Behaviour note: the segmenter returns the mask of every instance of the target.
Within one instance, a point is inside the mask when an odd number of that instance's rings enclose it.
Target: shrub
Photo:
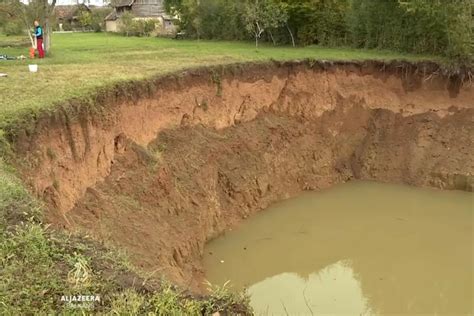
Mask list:
[[[152,19],[148,20],[144,20],[142,19],[138,20],[134,18],[133,14],[127,12],[121,16],[120,21],[120,28],[119,26],[120,33],[126,36],[150,36],[155,31],[157,27],[156,28],[157,21]]]
[[[125,13],[121,15],[119,23],[120,23],[119,28],[120,33],[121,33],[127,36],[131,35],[132,29],[133,28],[134,16],[132,13],[128,12]]]
[[[64,31],[72,31],[73,28],[72,27],[71,23],[65,22],[67,23],[63,23],[62,27]]]
[[[105,27],[105,23],[104,20],[106,16],[110,13],[112,9],[110,8],[96,8],[92,10],[91,15],[91,20],[90,27],[93,31],[98,32],[104,31]]]
[[[20,35],[25,34],[25,30],[23,25],[20,20],[9,20],[3,27],[3,31],[7,36],[16,35]]]

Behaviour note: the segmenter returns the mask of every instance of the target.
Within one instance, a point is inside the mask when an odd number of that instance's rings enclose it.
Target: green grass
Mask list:
[[[193,297],[175,288],[165,281],[154,281],[145,273],[132,265],[125,254],[82,235],[56,231],[41,223],[42,205],[32,198],[12,172],[0,164],[0,315],[67,314],[99,313],[106,315],[199,315],[210,315],[217,311],[237,311],[245,314],[250,311],[248,297],[243,293],[233,293],[225,287],[210,287],[209,295],[202,298]],[[100,295],[100,302],[82,304],[82,303],[69,304],[60,300],[63,295]],[[136,285],[123,287],[123,279],[128,279]],[[150,284],[145,289],[144,284]]]
[[[5,123],[25,113],[51,108],[54,103],[74,97],[86,96],[97,88],[125,80],[148,78],[154,75],[168,73],[191,67],[249,61],[286,60],[309,58],[331,60],[363,60],[372,59],[385,60],[402,59],[409,60],[434,59],[430,56],[409,55],[385,51],[332,48],[326,48],[314,46],[302,48],[263,46],[257,51],[252,43],[177,40],[158,38],[148,38],[124,37],[102,33],[75,33],[71,34],[54,34],[52,56],[44,60],[4,61],[0,63],[0,72],[8,73],[8,78],[0,78],[0,123]],[[13,47],[9,48],[0,48],[0,52],[15,56],[28,54],[28,47]],[[33,74],[28,72],[28,63],[39,63],[39,73]],[[0,36],[0,41],[6,38]]]
[[[210,288],[210,294],[203,298],[197,298],[180,291],[163,280],[153,289],[142,287],[144,279],[137,275],[132,276],[136,286],[124,287],[116,281],[125,275],[132,275],[124,262],[114,252],[95,246],[93,242],[45,229],[41,224],[29,223],[17,227],[12,231],[3,231],[0,240],[0,315],[9,315],[48,314],[92,312],[110,315],[144,315],[150,313],[154,315],[210,315],[217,311],[241,311],[245,313],[249,311],[248,298],[245,294],[231,292],[226,287]],[[73,306],[60,300],[63,295],[100,295],[100,301],[88,306],[77,303]]]
[[[3,53],[3,49],[5,48],[14,47],[28,47],[30,42],[28,37],[26,36],[7,36],[3,34],[0,34],[0,53]]]

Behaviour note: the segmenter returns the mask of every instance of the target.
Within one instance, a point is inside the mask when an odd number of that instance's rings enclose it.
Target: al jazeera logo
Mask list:
[[[75,261],[73,269],[68,273],[68,283],[79,292],[78,289],[82,288],[86,288],[91,285],[93,273],[86,258],[76,253],[75,254]],[[92,310],[96,304],[100,304],[101,300],[100,295],[90,293],[86,295],[82,294],[68,295],[62,295],[60,298],[60,302],[66,305],[67,308],[72,309],[79,309]]]
[[[69,308],[74,309],[86,309],[90,310],[93,309],[95,304],[100,304],[101,298],[100,300],[100,295],[62,295],[60,299],[60,301],[64,304]]]

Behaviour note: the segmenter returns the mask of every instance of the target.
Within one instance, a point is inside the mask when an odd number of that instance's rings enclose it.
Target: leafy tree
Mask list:
[[[185,5],[183,4],[183,0],[164,0],[164,5],[166,12],[167,12],[175,16],[179,16],[180,14],[184,9]]]
[[[259,40],[264,32],[268,29],[277,28],[285,24],[287,20],[287,16],[282,6],[278,5],[278,3],[272,0],[251,0],[246,4],[244,13],[245,25],[248,32],[252,34],[255,39],[256,47],[258,49]]]
[[[444,54],[450,58],[462,63],[467,63],[472,60],[474,47],[474,36],[473,32],[474,24],[474,2],[471,0],[456,0],[448,1],[434,0],[430,1],[426,0],[407,0],[403,1],[399,0],[400,7],[406,15],[410,16],[418,23],[414,23],[418,29],[422,29],[423,35],[431,41],[429,42],[424,42],[422,47],[418,49],[422,51],[426,49],[437,52],[444,49]]]
[[[188,37],[212,39],[239,40],[248,39],[243,21],[243,10],[245,1],[225,0],[165,0],[164,4],[166,9],[169,14],[178,17],[178,25],[182,31],[184,31]]]
[[[243,39],[247,37],[243,23],[242,17],[243,9],[243,3],[239,1],[229,0],[201,0],[198,7],[196,9],[196,13],[200,18],[199,28],[200,37],[211,39],[224,39],[228,40]]]
[[[187,33],[196,34],[199,39],[200,35],[200,20],[201,20],[198,16],[197,9],[199,6],[199,0],[165,0],[164,2],[165,10],[172,15],[178,17],[179,27]]]
[[[439,0],[388,0],[382,1],[360,0],[351,0],[347,16],[348,30],[351,44],[357,47],[374,48],[386,48],[395,50],[419,53],[427,53],[444,55],[460,63],[468,63],[472,60],[473,42],[472,23],[473,5],[471,0],[453,0],[449,1]]]
[[[104,21],[106,16],[110,13],[112,9],[108,7],[105,7],[101,8],[96,8],[92,9],[91,16],[92,21],[91,22],[91,27],[95,32],[99,32],[103,31],[104,27]]]
[[[276,42],[272,32],[284,26],[287,25],[288,20],[287,5],[277,0],[267,0],[266,7],[267,17],[266,15],[267,23],[267,30],[270,38],[275,46]]]
[[[84,30],[87,27],[91,26],[92,22],[92,15],[89,11],[85,10],[82,10],[79,16],[79,22]]]

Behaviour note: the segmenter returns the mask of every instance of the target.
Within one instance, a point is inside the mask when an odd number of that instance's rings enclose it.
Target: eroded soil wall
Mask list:
[[[200,258],[205,242],[230,228],[244,218],[276,201],[293,196],[304,190],[316,190],[356,178],[450,189],[473,190],[474,89],[470,83],[460,83],[459,78],[443,76],[426,65],[372,63],[297,63],[252,65],[192,72],[159,80],[153,93],[108,106],[98,120],[90,110],[73,119],[61,112],[38,121],[34,133],[19,136],[16,142],[17,153],[29,164],[23,175],[34,192],[50,205],[49,221],[69,227],[83,229],[128,250],[134,262],[151,271],[157,271],[183,286],[198,289],[202,281]]]

